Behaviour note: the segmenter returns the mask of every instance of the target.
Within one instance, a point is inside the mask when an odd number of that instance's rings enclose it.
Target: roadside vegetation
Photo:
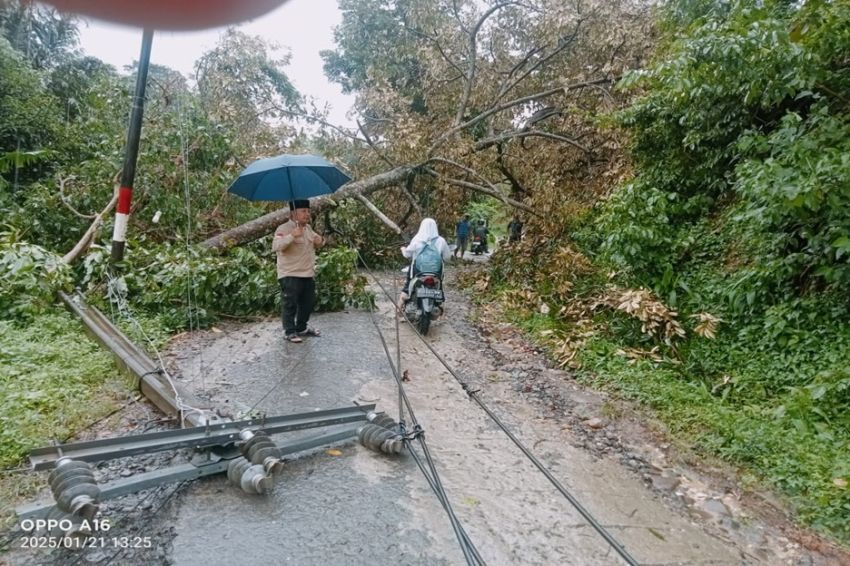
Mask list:
[[[500,252],[488,280],[476,283],[500,297],[508,312],[542,342],[562,365],[574,368],[582,380],[640,402],[664,419],[673,435],[690,443],[695,453],[714,454],[738,465],[751,487],[765,483],[785,494],[802,520],[850,545],[850,336],[850,212],[850,103],[848,99],[850,6],[847,2],[763,3],[736,2],[729,4],[672,4],[665,13],[661,47],[648,67],[625,75],[618,88],[635,93],[634,103],[611,116],[612,125],[627,134],[634,173],[591,207],[578,207],[565,225],[532,219],[522,246]]]
[[[206,327],[222,316],[275,315],[280,305],[267,227],[242,229],[251,220],[280,208],[227,196],[226,187],[253,158],[282,153],[320,152],[351,172],[356,192],[323,202],[314,222],[332,243],[319,259],[319,307],[328,311],[371,302],[357,264],[397,266],[399,247],[425,216],[434,217],[450,240],[459,215],[488,219],[497,237],[517,210],[525,223],[523,242],[498,250],[486,274],[467,283],[543,344],[556,362],[586,382],[639,402],[663,419],[678,441],[738,465],[748,486],[770,486],[786,496],[800,520],[850,546],[850,301],[850,1],[671,1],[650,12],[644,2],[536,0],[514,3],[341,0],[342,23],[335,32],[336,48],[322,53],[326,75],[356,97],[357,129],[328,125],[322,103],[300,95],[286,76],[287,55],[263,40],[231,29],[198,61],[192,81],[167,67],[151,67],[127,256],[120,266],[109,265],[110,203],[121,162],[134,69],[117,70],[77,51],[76,23],[45,8],[8,1],[0,11],[0,345],[4,467],[18,465],[28,448],[68,433],[87,420],[73,412],[115,385],[114,368],[55,302],[56,290],[79,291],[129,330],[140,325],[158,348],[176,331]]]
[[[90,303],[99,307],[137,343],[148,349],[161,348],[173,332],[206,327],[222,316],[274,315],[279,312],[279,295],[270,238],[213,255],[194,245],[208,236],[267,212],[272,206],[227,197],[225,190],[244,165],[257,155],[282,152],[281,138],[295,151],[308,150],[309,139],[290,125],[268,123],[277,115],[255,116],[261,104],[295,111],[306,103],[282,71],[288,61],[263,41],[232,30],[199,63],[196,87],[175,71],[153,64],[150,70],[144,129],[127,257],[119,267],[108,264],[113,211],[108,211],[91,239],[83,239],[96,214],[104,210],[113,193],[122,162],[127,117],[136,69],[119,70],[78,52],[76,22],[45,7],[7,1],[0,10],[0,358],[0,467],[19,467],[29,449],[56,440],[63,440],[124,402],[131,383],[118,375],[109,355],[84,335],[82,327],[56,300],[56,291],[81,292]],[[355,272],[356,252],[342,246],[330,246],[320,257],[318,309],[328,310],[367,305],[372,299],[365,290],[365,279]],[[227,70],[238,59],[246,82],[234,89]],[[82,239],[81,254],[68,257]]]

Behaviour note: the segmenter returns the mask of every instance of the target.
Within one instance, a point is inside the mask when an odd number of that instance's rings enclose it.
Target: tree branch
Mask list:
[[[90,220],[97,218],[97,214],[92,214],[86,215],[76,210],[69,202],[64,192],[65,184],[75,179],[73,176],[65,177],[60,176],[58,177],[60,200],[73,214],[83,219]]]
[[[305,113],[288,110],[277,105],[273,105],[261,111],[256,115],[259,116],[273,110],[295,117],[303,118],[320,124],[330,128],[353,140],[363,143],[368,143],[368,141],[359,137],[347,130],[339,126],[335,125],[315,116]]]
[[[457,179],[440,176],[437,172],[432,170],[434,174],[446,182],[450,184],[466,188],[485,194],[489,195],[501,201],[505,204],[525,211],[536,216],[541,216],[536,210],[529,206],[505,196],[484,186]]]
[[[464,71],[452,60],[444,50],[439,40],[436,29],[434,31],[434,35],[430,35],[420,30],[405,26],[406,29],[415,35],[423,38],[433,43],[436,47],[440,54],[446,62],[463,76],[465,75]]]
[[[497,149],[497,165],[499,169],[511,185],[513,196],[528,195],[528,191],[523,186],[508,167],[504,160],[505,155],[504,152],[503,144],[500,143],[496,145]]]
[[[401,185],[402,189],[409,201],[414,210],[416,211],[420,218],[424,218],[425,215],[417,200],[412,191],[415,179],[415,175],[411,174],[406,180],[405,184]]]
[[[315,116],[306,113],[291,111],[276,105],[260,112],[260,115],[273,110],[295,117],[299,117],[321,124],[330,128],[355,141],[367,144],[376,154],[381,159],[392,167],[397,166],[389,159],[378,148],[358,120],[357,124],[364,135],[366,139],[361,138],[342,127],[335,125]]]
[[[358,121],[356,121],[359,129],[363,134],[366,141],[376,154],[386,163],[391,167],[395,167],[396,166],[374,143],[362,124]]]
[[[479,19],[469,34],[469,56],[468,69],[466,75],[466,83],[462,97],[456,115],[454,123],[456,125],[460,124],[463,119],[463,115],[469,100],[474,81],[476,67],[477,51],[476,45],[478,32],[488,18],[497,11],[509,5],[514,4],[514,2],[505,2],[496,5],[487,10]]]
[[[452,0],[452,4],[453,12],[455,19],[458,23],[459,26],[464,33],[469,34],[469,32],[466,28],[460,15],[460,12],[457,4],[457,0]]]
[[[442,163],[447,164],[462,170],[482,181],[493,191],[498,192],[498,189],[488,180],[476,171],[462,164],[455,161],[439,157],[429,159],[427,163]]]
[[[549,61],[572,44],[577,36],[583,20],[579,20],[572,35],[569,39],[561,39],[557,48],[547,55],[539,60],[514,80],[509,83],[506,81],[496,97],[494,103],[500,100],[512,89],[534,71]]]
[[[116,184],[114,188],[113,196],[105,208],[99,213],[93,216],[93,221],[78,243],[66,254],[62,258],[62,262],[70,265],[89,247],[95,235],[97,230],[101,224],[104,216],[108,214],[114,207],[117,204],[119,192],[119,186]]]
[[[570,91],[607,83],[618,81],[618,77],[613,78],[605,78],[562,86],[512,100],[490,108],[467,121],[451,128],[442,134],[431,146],[428,151],[428,156],[432,156],[435,150],[454,134],[472,126],[492,115],[512,107],[560,93],[567,93]]]
[[[416,171],[416,166],[400,166],[389,171],[360,180],[348,182],[335,193],[312,200],[311,209],[316,214],[346,198],[356,198],[358,194],[366,196],[378,190],[402,183],[408,176]],[[201,248],[213,250],[225,249],[258,239],[274,231],[276,227],[288,219],[289,210],[284,208],[267,214],[210,238],[200,243]]]
[[[525,131],[517,131],[505,132],[494,137],[482,139],[477,142],[474,147],[476,151],[480,151],[494,145],[502,143],[511,139],[515,139],[529,137],[541,137],[560,141],[569,144],[586,153],[592,153],[591,150],[580,144],[575,140],[567,137],[538,130],[529,130]]]
[[[439,42],[437,37],[435,36],[433,40],[439,52],[449,65],[459,72],[461,76],[465,76],[464,72],[444,51],[442,46]]]
[[[518,62],[507,72],[500,72],[499,74],[505,74],[505,82],[500,90],[499,98],[503,94],[504,84],[517,72],[529,61],[531,57],[544,50],[548,47],[548,44],[544,44],[546,45],[535,47],[532,49]]]
[[[402,230],[390,219],[379,210],[374,204],[361,194],[359,194],[354,197],[360,201],[363,205],[387,226],[397,234],[401,234]]]
[[[426,168],[427,171],[443,179],[447,182],[487,194],[502,201],[504,204],[525,210],[533,214],[538,215],[532,208],[520,202],[514,200],[501,194],[498,189],[478,172],[464,165],[448,159],[437,157],[428,161],[450,165],[462,170],[484,182],[488,186],[484,186],[457,179],[442,177],[438,172],[431,168]]]

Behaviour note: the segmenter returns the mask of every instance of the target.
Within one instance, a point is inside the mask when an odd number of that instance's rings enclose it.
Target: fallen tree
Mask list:
[[[401,232],[397,219],[409,219],[411,207],[420,217],[427,214],[448,225],[471,193],[485,194],[520,212],[537,217],[551,216],[549,207],[529,200],[537,187],[575,187],[573,172],[586,176],[599,172],[613,159],[609,134],[601,135],[594,112],[609,109],[618,100],[609,88],[643,49],[644,22],[638,5],[629,3],[500,2],[483,9],[475,2],[391,3],[381,10],[361,0],[343,0],[344,21],[337,35],[337,51],[323,53],[327,75],[358,93],[356,131],[327,123],[324,115],[288,111],[283,114],[315,124],[328,156],[357,155],[345,161],[356,178],[332,195],[314,199],[312,208],[318,214],[346,199],[354,199],[393,233]],[[288,218],[288,211],[282,208],[203,241],[201,247],[220,251],[267,235]],[[385,188],[397,191],[397,197],[384,195],[381,203],[367,197]],[[421,201],[441,205],[427,211]],[[552,197],[553,206],[564,202]]]
[[[376,175],[360,181],[349,182],[334,194],[317,198],[312,201],[311,206],[313,212],[318,213],[344,199],[360,196],[364,197],[376,191],[403,183],[407,177],[413,171],[412,167],[399,167],[390,171]],[[289,209],[283,209],[266,214],[256,219],[201,242],[202,247],[213,250],[224,249],[252,241],[271,233],[276,227],[289,219]]]

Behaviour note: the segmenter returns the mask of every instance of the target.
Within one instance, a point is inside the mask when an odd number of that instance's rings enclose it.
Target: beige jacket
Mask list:
[[[298,277],[311,278],[315,276],[315,249],[323,245],[323,239],[315,233],[309,225],[305,226],[303,235],[299,237],[292,236],[292,231],[297,227],[294,221],[290,220],[276,228],[271,250],[276,251],[277,272],[278,278],[287,277]]]

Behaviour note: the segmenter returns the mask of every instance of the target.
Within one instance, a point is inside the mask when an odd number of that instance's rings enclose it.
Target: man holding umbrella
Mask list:
[[[286,340],[295,343],[303,342],[302,336],[320,336],[319,332],[307,325],[316,301],[315,282],[315,250],[323,245],[323,238],[314,232],[310,226],[311,216],[308,200],[296,200],[290,202],[290,220],[278,227],[275,232],[272,247],[277,259],[277,274],[281,289],[282,307],[282,319]]]
[[[302,336],[319,336],[319,332],[307,326],[311,314],[315,304],[315,250],[323,244],[322,238],[312,230],[309,224],[311,219],[309,198],[333,193],[341,186],[350,181],[350,177],[320,156],[310,155],[281,154],[277,156],[255,160],[245,168],[227,191],[252,201],[289,201],[290,219],[276,229],[272,247],[277,257],[277,272],[282,294],[282,319],[287,341],[298,343],[303,341]]]

